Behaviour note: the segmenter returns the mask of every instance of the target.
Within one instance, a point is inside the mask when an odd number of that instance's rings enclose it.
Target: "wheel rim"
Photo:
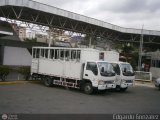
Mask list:
[[[93,89],[92,90],[92,86],[90,84],[86,84],[84,88],[84,92],[87,94],[91,94]]]
[[[91,88],[88,84],[85,88],[85,89],[86,92],[90,92],[91,90]]]
[[[46,80],[46,85],[49,85],[49,79]]]
[[[48,78],[46,78],[45,83],[45,85],[48,85],[46,86],[50,85],[50,79]]]

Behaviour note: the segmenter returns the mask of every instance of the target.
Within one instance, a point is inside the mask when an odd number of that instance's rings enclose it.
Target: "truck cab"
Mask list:
[[[125,62],[110,62],[112,65],[116,74],[116,83],[115,81],[116,85],[116,88],[119,90],[126,91],[129,86],[133,86],[135,78],[135,75],[132,67],[129,63]]]
[[[85,86],[84,91],[86,92],[90,92],[94,89],[99,90],[104,90],[114,88],[116,88],[115,82],[116,76],[115,78],[115,73],[113,67],[109,62],[103,61],[86,61],[84,68],[84,70],[83,77],[84,81],[91,81],[91,83],[92,85],[87,84],[87,86]],[[92,87],[94,88],[91,88]]]

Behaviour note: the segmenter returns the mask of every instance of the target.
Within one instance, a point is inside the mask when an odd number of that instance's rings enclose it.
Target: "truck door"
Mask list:
[[[112,65],[116,74],[116,84],[119,85],[120,85],[121,79],[121,72],[119,64],[115,63],[112,63]]]
[[[84,73],[83,74],[83,78],[86,79],[93,81],[91,82],[96,82],[98,78],[98,68],[96,62],[87,62],[85,65]]]

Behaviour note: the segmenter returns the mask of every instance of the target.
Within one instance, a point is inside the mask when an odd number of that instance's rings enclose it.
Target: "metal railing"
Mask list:
[[[150,81],[151,83],[152,79],[152,73],[150,72],[139,71],[135,71],[135,80],[148,81]]]

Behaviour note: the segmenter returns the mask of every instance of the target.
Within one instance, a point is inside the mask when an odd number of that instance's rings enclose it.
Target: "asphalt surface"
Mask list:
[[[157,88],[153,87],[141,86],[135,86],[131,88],[130,88],[125,92],[121,92],[111,91],[96,93],[92,95],[87,95],[82,92],[78,90],[71,89],[67,89],[63,87],[46,87],[41,83],[25,83],[23,84],[8,84],[0,85],[0,113],[31,113],[35,114],[40,113],[48,114],[67,113],[93,114],[102,114],[129,113],[148,113],[153,114],[160,113],[160,92]]]

